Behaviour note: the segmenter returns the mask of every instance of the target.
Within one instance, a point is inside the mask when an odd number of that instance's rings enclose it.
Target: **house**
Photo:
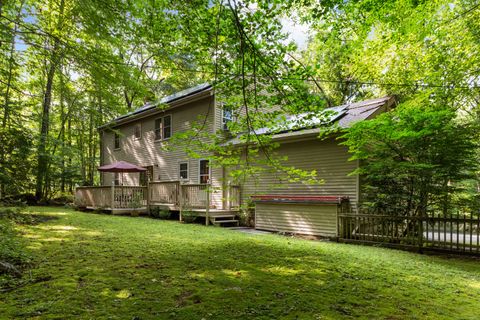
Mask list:
[[[280,147],[274,152],[289,157],[282,164],[308,170],[316,170],[319,178],[324,180],[323,184],[306,185],[300,182],[289,182],[267,171],[241,181],[233,181],[229,176],[231,168],[210,166],[208,152],[195,157],[190,156],[187,148],[165,148],[176,133],[189,131],[195,126],[204,133],[215,134],[224,130],[227,122],[232,120],[231,112],[222,109],[221,101],[216,100],[213,88],[210,84],[203,84],[164,98],[158,103],[146,105],[135,111],[115,119],[99,128],[101,136],[101,165],[123,160],[146,168],[146,173],[134,174],[103,173],[101,179],[102,187],[81,187],[77,189],[77,197],[88,207],[100,207],[119,212],[128,211],[133,195],[139,193],[144,207],[160,206],[165,209],[194,212],[214,222],[233,221],[241,203],[253,198],[257,203],[256,226],[261,229],[320,235],[334,236],[336,231],[336,211],[341,199],[347,198],[354,209],[359,199],[360,182],[358,177],[349,175],[359,164],[350,160],[346,147],[339,145],[335,135],[323,140],[317,139],[321,129],[321,121],[305,127],[288,128],[275,134],[272,139],[280,143]],[[354,122],[370,119],[390,109],[394,102],[392,96],[335,107],[329,121],[345,129]],[[224,141],[225,145],[242,146],[242,142],[235,138]],[[208,135],[202,135],[201,139],[208,139]]]

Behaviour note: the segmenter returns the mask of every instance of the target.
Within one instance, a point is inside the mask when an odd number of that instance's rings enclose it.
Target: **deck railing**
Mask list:
[[[145,207],[147,204],[146,187],[138,186],[89,186],[85,187],[76,187],[75,202],[78,206],[90,208],[107,208],[111,209],[122,208],[136,208]]]
[[[207,204],[210,208],[214,208],[212,198],[212,194],[218,191],[213,188],[211,184],[181,184],[180,181],[154,181],[148,183],[148,188],[144,186],[99,186],[77,187],[75,195],[75,201],[78,206],[92,208],[109,208],[113,209],[126,208],[134,208],[145,207],[151,204],[167,204],[180,209],[197,208],[206,208]],[[224,209],[238,209],[240,206],[240,186],[234,185],[229,185],[224,191]]]
[[[207,184],[184,184],[180,186],[181,188],[181,199],[180,199],[182,207],[187,208],[205,208],[207,205],[212,203],[212,198],[211,185]]]
[[[338,214],[339,241],[367,243],[398,247],[412,247],[421,250],[425,249],[480,254],[480,214],[452,214],[430,213],[425,216],[397,216],[382,214]]]
[[[139,208],[147,206],[147,188],[142,186],[114,186],[114,208]]]
[[[150,197],[149,199],[150,203],[159,203],[168,204],[179,205],[180,181],[155,181],[149,183]]]
[[[225,189],[224,196],[224,203],[225,209],[239,209],[240,207],[241,194],[241,190],[240,186],[228,183]]]
[[[90,186],[86,187],[77,187],[75,193],[75,204],[80,207],[103,208],[110,207],[112,200],[112,187],[108,186]]]

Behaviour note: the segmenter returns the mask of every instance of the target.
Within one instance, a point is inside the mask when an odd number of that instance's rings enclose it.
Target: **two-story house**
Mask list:
[[[102,173],[102,186],[96,189],[79,188],[76,195],[90,207],[103,207],[118,208],[119,199],[131,198],[133,188],[142,188],[143,200],[148,207],[160,205],[172,210],[195,210],[201,214],[217,215],[221,221],[222,216],[229,220],[235,215],[241,201],[256,200],[256,227],[260,229],[330,236],[336,235],[336,215],[338,205],[343,198],[348,198],[352,207],[356,207],[360,192],[359,177],[348,175],[358,167],[358,162],[351,161],[346,147],[339,145],[334,136],[322,140],[318,138],[322,125],[283,131],[273,136],[273,141],[279,142],[280,146],[275,152],[285,159],[282,164],[310,171],[315,169],[319,178],[323,183],[305,184],[300,181],[292,182],[281,178],[268,170],[259,172],[257,176],[234,182],[229,176],[231,168],[211,166],[208,159],[209,153],[194,157],[189,156],[188,146],[171,146],[169,142],[176,133],[190,131],[193,127],[204,132],[213,134],[224,129],[227,123],[232,120],[231,112],[222,108],[222,104],[216,100],[213,87],[207,83],[166,97],[156,104],[148,104],[135,111],[115,119],[99,128],[101,136],[101,165],[113,163],[120,160],[129,162],[147,169],[146,173]],[[330,121],[343,128],[347,128],[354,122],[369,119],[390,109],[394,102],[394,98],[386,97],[335,107]],[[236,138],[225,142],[233,146],[242,146],[242,142]]]

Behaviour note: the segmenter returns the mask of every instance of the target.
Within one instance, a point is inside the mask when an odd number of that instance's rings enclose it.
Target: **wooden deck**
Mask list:
[[[205,217],[206,223],[220,224],[230,222],[234,223],[238,222],[235,218],[239,211],[240,203],[240,187],[229,185],[222,191],[225,198],[221,208],[212,206],[212,187],[208,184],[181,184],[180,181],[150,181],[147,186],[105,186],[77,187],[75,194],[75,203],[80,207],[85,207],[92,210],[100,210],[116,214],[128,214],[133,212],[144,213],[148,213],[152,207],[160,207],[165,210],[176,211],[180,212],[180,220],[182,216],[182,212],[188,212],[188,214],[198,217]]]

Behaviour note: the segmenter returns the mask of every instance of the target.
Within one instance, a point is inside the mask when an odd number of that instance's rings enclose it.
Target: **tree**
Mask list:
[[[452,200],[452,195],[462,190],[461,182],[475,177],[478,164],[476,151],[478,147],[478,124],[458,118],[456,112],[450,108],[431,101],[427,96],[402,103],[393,111],[379,116],[373,120],[357,123],[342,136],[353,155],[351,160],[359,160],[361,165],[355,173],[361,175],[362,187],[361,202],[365,210],[396,215],[425,215],[429,209],[447,213],[457,205]]]

